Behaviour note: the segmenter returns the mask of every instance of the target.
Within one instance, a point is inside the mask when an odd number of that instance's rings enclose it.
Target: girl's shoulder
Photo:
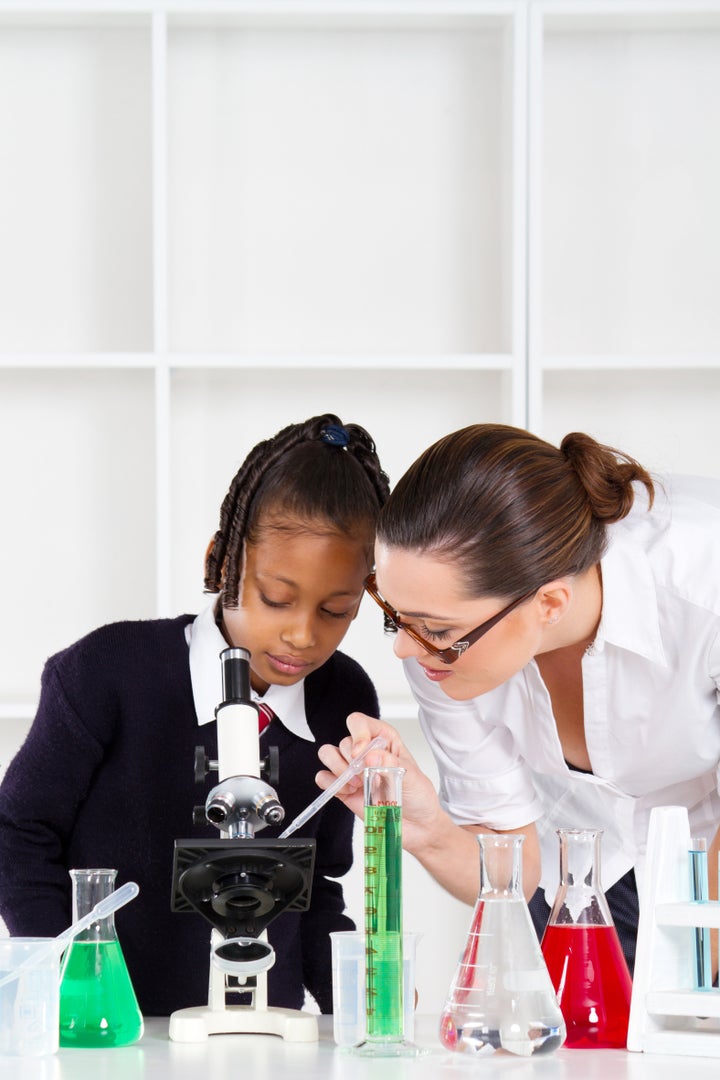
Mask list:
[[[305,696],[308,719],[317,711],[322,710],[343,714],[343,721],[350,712],[357,711],[378,715],[378,699],[374,684],[365,670],[355,659],[337,650],[324,665],[305,679]]]
[[[372,681],[366,671],[357,660],[337,649],[326,663],[306,678],[306,685],[315,683],[325,685],[333,682],[346,681],[360,685],[372,685]]]
[[[194,615],[182,615],[174,618],[138,620],[125,620],[103,625],[92,630],[49,658],[45,667],[46,674],[56,671],[69,672],[74,670],[91,668],[100,672],[104,667],[117,671],[129,666],[150,665],[156,662],[167,662],[174,654],[187,656],[186,628],[194,619]]]

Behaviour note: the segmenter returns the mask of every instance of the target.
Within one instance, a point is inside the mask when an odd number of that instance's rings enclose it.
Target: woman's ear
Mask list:
[[[559,622],[568,609],[572,596],[572,587],[567,579],[558,579],[542,586],[538,592],[537,599],[540,606],[541,620],[549,625],[554,625]]]

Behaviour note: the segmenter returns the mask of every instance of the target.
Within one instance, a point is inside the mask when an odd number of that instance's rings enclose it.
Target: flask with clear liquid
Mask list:
[[[116,1047],[129,1045],[142,1037],[144,1024],[111,914],[93,923],[73,940],[63,959],[60,988],[60,1045],[70,1047]],[[70,871],[73,889],[73,921],[85,915],[102,899],[113,891],[117,871],[113,869],[75,869]]]
[[[565,1025],[522,891],[521,882],[521,855],[524,836],[517,834],[480,834],[480,889],[464,951],[454,977],[440,1022],[440,1039],[447,1049],[480,1056],[502,1051],[525,1056],[550,1053],[561,1046],[565,1038]]]
[[[560,829],[560,883],[542,941],[542,949],[567,1027],[567,1046],[577,1048],[626,1047],[632,982],[614,923],[600,881],[600,846],[602,829]]]

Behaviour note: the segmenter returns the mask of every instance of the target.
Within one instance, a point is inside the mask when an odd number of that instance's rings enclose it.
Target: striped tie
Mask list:
[[[258,703],[258,711],[259,709],[258,719],[259,735],[263,732],[275,715],[272,709],[267,705],[263,703]]]

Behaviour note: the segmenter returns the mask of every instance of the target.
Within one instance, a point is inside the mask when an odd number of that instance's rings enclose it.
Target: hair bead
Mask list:
[[[346,428],[340,425],[330,424],[320,432],[320,437],[321,441],[329,445],[345,448],[349,445],[350,437]]]

